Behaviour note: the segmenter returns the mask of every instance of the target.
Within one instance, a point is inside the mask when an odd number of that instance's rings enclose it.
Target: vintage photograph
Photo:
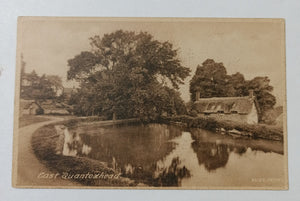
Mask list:
[[[122,188],[145,189],[261,189],[288,190],[286,106],[285,45],[285,23],[283,19],[154,18],[99,18],[69,17],[18,17],[18,23],[14,126],[14,145],[12,183],[14,187],[25,188]]]

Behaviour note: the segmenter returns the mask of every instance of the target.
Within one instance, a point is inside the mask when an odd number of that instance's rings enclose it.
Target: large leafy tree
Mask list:
[[[276,97],[271,93],[273,90],[273,86],[270,86],[270,79],[267,77],[256,77],[246,82],[246,88],[249,90],[253,90],[258,102],[263,116],[266,111],[273,109],[273,108],[276,103]]]
[[[73,98],[73,102],[79,113],[86,115],[90,115],[103,114],[111,118],[113,114],[118,118],[136,117],[153,119],[157,116],[165,113],[169,114],[173,113],[167,107],[177,108],[168,100],[172,99],[177,103],[181,102],[179,94],[167,87],[168,83],[173,89],[178,89],[180,85],[189,74],[190,70],[182,65],[178,57],[177,52],[170,42],[161,42],[153,38],[150,34],[143,32],[138,33],[119,30],[110,34],[106,34],[102,37],[96,36],[90,38],[92,50],[83,52],[68,61],[69,68],[68,75],[68,79],[73,79],[80,82],[80,88],[77,94]]]
[[[223,63],[216,63],[214,60],[210,59],[206,59],[202,64],[202,66],[198,65],[195,74],[192,79],[190,83],[190,87],[191,99],[193,101],[195,101],[196,95],[196,90],[200,92],[201,97],[205,98],[214,97],[222,97],[226,96],[233,95],[233,87],[229,85],[228,84],[229,78],[230,78],[227,74],[226,68],[224,67]]]
[[[229,76],[228,77],[228,82],[226,83],[226,87],[229,91],[228,90],[227,96],[245,96],[249,94],[249,89],[246,84],[247,82],[244,77],[244,75],[238,72]]]

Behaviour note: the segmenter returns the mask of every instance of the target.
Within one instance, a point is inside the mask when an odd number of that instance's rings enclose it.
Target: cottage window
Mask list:
[[[232,114],[237,114],[239,112],[235,111],[231,111]]]

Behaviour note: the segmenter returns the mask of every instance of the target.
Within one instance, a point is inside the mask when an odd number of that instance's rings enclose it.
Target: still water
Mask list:
[[[198,129],[191,129],[187,130],[174,125],[154,124],[140,125],[135,125],[102,127],[89,125],[67,130],[73,138],[67,139],[70,141],[65,141],[64,155],[83,156],[102,161],[107,163],[107,165],[122,173],[123,176],[130,178],[140,183],[152,186],[179,186],[191,188],[196,187],[233,187],[270,186],[282,186],[284,183],[284,168],[283,145],[281,142],[248,139],[214,133],[206,130]]]

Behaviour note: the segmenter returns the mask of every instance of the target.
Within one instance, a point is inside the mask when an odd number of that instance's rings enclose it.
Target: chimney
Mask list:
[[[254,98],[254,91],[253,90],[249,90],[249,98]]]
[[[197,102],[200,98],[200,91],[196,91],[196,100]]]

